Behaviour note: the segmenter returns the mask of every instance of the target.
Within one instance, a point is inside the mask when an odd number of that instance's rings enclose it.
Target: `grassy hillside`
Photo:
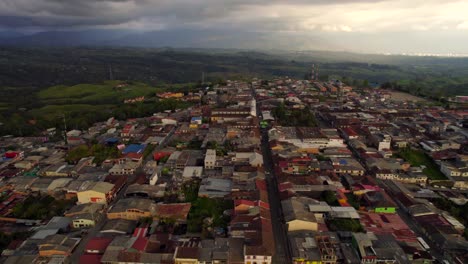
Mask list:
[[[154,88],[142,83],[131,83],[122,88],[117,86],[123,82],[117,81],[107,81],[101,84],[81,84],[69,86],[62,85],[50,87],[39,91],[38,96],[39,99],[46,104],[58,104],[62,103],[73,104],[97,102],[113,102],[115,103],[122,102],[126,99],[142,96],[154,96],[155,93],[162,91],[162,89]]]
[[[127,118],[146,116],[165,110],[173,110],[186,107],[190,104],[169,99],[165,100],[156,99],[156,93],[169,90],[186,91],[200,88],[192,83],[154,87],[143,83],[120,81],[106,81],[101,83],[89,84],[81,84],[68,86],[64,85],[54,86],[42,89],[0,88],[0,135],[10,134],[19,135],[36,135],[46,128],[63,126],[63,117],[65,117],[69,128],[83,129],[98,121],[103,121],[112,116],[123,120]],[[145,95],[145,102],[125,104],[124,99],[134,98]]]

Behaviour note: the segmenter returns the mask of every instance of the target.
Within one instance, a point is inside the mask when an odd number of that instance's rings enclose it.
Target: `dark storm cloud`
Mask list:
[[[144,20],[165,20],[168,26],[177,26],[181,24],[192,23],[209,26],[209,19],[224,18],[229,21],[229,15],[242,9],[247,9],[252,6],[262,6],[266,7],[279,4],[292,6],[297,5],[304,5],[309,6],[340,3],[375,2],[371,0],[317,0],[313,1],[307,0],[294,0],[290,1],[278,0],[258,0],[254,1],[244,0],[235,1],[203,0],[184,1],[180,0],[0,0],[0,26],[16,28],[27,27],[43,27],[47,28],[64,27],[100,26],[117,25]]]

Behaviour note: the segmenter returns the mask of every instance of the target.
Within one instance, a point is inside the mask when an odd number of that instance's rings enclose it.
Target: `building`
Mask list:
[[[106,205],[114,198],[115,194],[115,185],[107,182],[95,182],[86,190],[77,192],[78,204],[91,203],[97,203]]]
[[[84,228],[96,226],[94,225],[101,220],[103,215],[104,204],[94,203],[88,203],[84,204],[79,204],[73,207],[63,215],[72,219],[72,224],[73,228]]]
[[[205,157],[204,164],[205,169],[214,169],[216,161],[216,150],[212,149],[207,149]]]
[[[283,212],[286,224],[287,224],[288,232],[295,231],[318,231],[318,222],[316,218],[315,213],[310,211],[308,205],[314,202],[316,200],[310,198],[302,197],[293,197],[289,199],[282,201]]]
[[[59,234],[55,234],[47,237],[41,241],[38,245],[39,251],[39,256],[43,257],[62,256],[70,256],[73,250],[77,245],[79,243],[79,239],[73,238],[69,238],[68,236]]]
[[[164,204],[160,203],[155,205],[154,210],[154,218],[157,219],[170,219],[174,220],[179,223],[185,223],[187,220],[188,214],[190,210],[191,206],[191,203],[184,203]]]
[[[198,194],[199,197],[219,198],[223,198],[227,195],[231,193],[232,188],[232,184],[231,180],[227,179],[207,178],[203,179],[202,179]]]
[[[107,211],[107,219],[117,219],[134,220],[138,220],[142,218],[149,218],[155,216],[155,205],[152,201],[148,199],[132,198],[124,198],[126,199],[121,199]]]

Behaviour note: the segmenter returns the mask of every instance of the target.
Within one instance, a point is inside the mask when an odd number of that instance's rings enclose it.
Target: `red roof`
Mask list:
[[[96,255],[98,254],[93,255],[89,254],[84,254],[82,255],[81,255],[79,260],[79,264],[100,264],[101,262],[102,255]]]
[[[147,243],[148,243],[148,239],[144,237],[138,237],[135,241],[132,246],[132,248],[137,250],[140,251],[144,251],[145,248]]]
[[[15,158],[21,153],[17,152],[9,151],[5,153],[5,157],[8,158]]]
[[[127,158],[134,159],[141,159],[143,156],[143,154],[131,152],[129,153],[127,153],[126,156]]]
[[[133,237],[146,237],[146,236],[148,232],[148,228],[146,227],[142,227],[144,228],[137,228],[134,230]]]
[[[85,251],[95,251],[104,252],[108,246],[112,241],[112,238],[100,237],[94,237],[88,242],[85,248]]]
[[[257,201],[257,206],[262,207],[260,208],[270,209],[269,203],[268,203],[261,201]]]
[[[343,132],[348,135],[348,137],[354,136],[358,136],[358,133],[353,129],[349,127],[345,127],[347,128],[343,128]]]
[[[261,180],[260,179],[256,180],[256,185],[257,189],[264,191],[268,190],[267,189],[266,181],[265,180]]]
[[[293,186],[293,184],[289,182],[282,182],[284,183],[280,183],[279,186],[279,191],[281,192],[292,188]]]
[[[177,220],[186,220],[191,207],[191,203],[177,203],[173,204],[157,204],[156,207],[156,215],[160,218],[173,218]]]
[[[153,156],[154,160],[158,161],[162,158],[166,156],[170,156],[172,154],[169,152],[155,152]]]

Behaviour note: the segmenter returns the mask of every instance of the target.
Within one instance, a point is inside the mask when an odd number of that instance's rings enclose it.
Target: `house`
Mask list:
[[[361,200],[361,205],[365,206],[368,210],[373,210],[377,213],[396,213],[396,209],[397,205],[395,203],[388,195],[384,190],[379,190],[381,191],[371,191],[366,193],[362,195]]]
[[[138,167],[139,168],[141,164],[141,162],[136,162],[124,160],[120,163],[115,164],[109,171],[110,174],[113,175],[130,175],[134,174]]]
[[[121,153],[125,155],[131,153],[142,154],[144,151],[146,147],[146,145],[142,144],[129,144]]]
[[[234,162],[247,162],[251,166],[255,167],[259,167],[263,166],[263,158],[262,154],[255,152],[236,152],[234,156],[230,159]]]
[[[185,178],[193,178],[193,177],[197,178],[201,178],[202,177],[203,167],[201,166],[187,166],[183,169],[183,174],[181,175]]]
[[[85,254],[103,254],[113,239],[109,237],[92,237],[86,245],[85,250]]]
[[[441,172],[445,175],[450,178],[453,177],[468,177],[468,162],[462,160],[462,159],[458,159],[456,160],[451,162],[447,161],[441,162],[441,167],[440,165]]]
[[[216,150],[212,149],[207,149],[204,161],[204,165],[205,169],[214,169],[216,162]]]
[[[228,179],[204,178],[201,182],[198,194],[199,197],[219,198],[223,198],[227,195],[230,194],[232,185],[232,181]]]
[[[126,190],[125,195],[127,197],[137,197],[154,199],[163,198],[165,194],[165,186],[154,185],[142,184],[133,184],[128,186]]]
[[[72,227],[75,228],[91,227],[95,226],[97,222],[101,221],[103,214],[104,204],[94,203],[87,203],[83,204],[79,204],[73,207],[64,214],[66,217],[70,217],[72,220]]]
[[[340,250],[339,245],[339,239],[335,233],[327,232],[322,233],[308,232],[299,232],[288,236],[291,246],[292,260],[294,264],[309,263],[337,263],[338,255]]]
[[[55,216],[45,225],[39,227],[35,229],[36,232],[29,238],[34,239],[45,239],[47,236],[56,234],[61,233],[65,233],[69,231],[70,229],[71,224],[71,220],[69,217],[65,217]]]
[[[364,167],[356,160],[352,158],[331,158],[332,163],[334,170],[335,173],[340,174],[349,174],[355,176],[360,176],[364,175],[365,171]]]
[[[51,235],[39,242],[38,246],[39,252],[39,256],[44,257],[48,257],[60,255],[63,256],[70,256],[73,250],[77,245],[79,243],[79,239],[73,238],[69,238],[68,236],[59,234],[54,234],[56,235]]]
[[[180,223],[185,223],[187,219],[187,217],[191,207],[191,203],[184,203],[164,204],[160,203],[155,205],[154,212],[154,218],[157,219],[172,219]]]
[[[106,222],[104,226],[100,231],[101,234],[118,235],[125,235],[133,233],[134,230],[137,224],[137,222],[132,220],[118,219],[111,219]]]
[[[60,162],[55,164],[54,164],[47,167],[42,170],[41,169],[41,174],[46,177],[67,177],[71,176],[72,171],[74,167],[69,165],[65,162]]]
[[[198,260],[200,256],[200,248],[196,247],[178,247],[175,252],[174,255],[174,264],[198,264],[199,262]]]
[[[140,167],[141,163],[141,159],[140,158],[138,162],[131,161],[133,160],[123,159],[118,163],[113,166],[109,169],[109,173],[112,175],[130,175],[134,174],[136,170]]]
[[[107,211],[107,219],[119,219],[134,220],[138,220],[142,218],[147,218],[155,216],[155,206],[153,202],[148,199],[132,198],[124,198],[126,199],[121,199]]]
[[[316,218],[315,213],[310,211],[308,205],[316,200],[310,198],[302,197],[293,197],[289,199],[282,201],[282,205],[284,217],[288,230],[288,232],[297,231],[318,231],[318,222]]]
[[[96,203],[103,204],[107,205],[113,199],[116,194],[115,185],[107,182],[93,182],[86,190],[77,192],[78,204],[89,203]]]

